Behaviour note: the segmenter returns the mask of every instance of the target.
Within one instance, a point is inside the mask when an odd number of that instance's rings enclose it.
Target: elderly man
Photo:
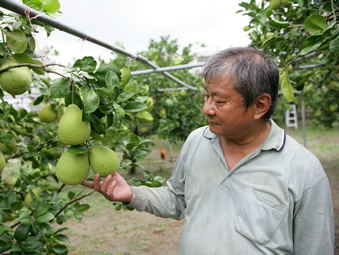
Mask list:
[[[96,176],[94,182],[84,182],[83,185],[93,188],[104,195],[109,201],[122,201],[139,211],[147,211],[157,216],[178,219],[186,218],[181,238],[180,255],[213,254],[315,254],[319,255],[333,254],[334,244],[334,230],[333,211],[329,181],[318,159],[310,152],[289,136],[270,119],[275,108],[278,97],[279,74],[277,67],[271,58],[252,48],[231,48],[213,55],[206,64],[203,70],[205,81],[205,104],[203,111],[210,125],[194,130],[187,139],[176,162],[171,178],[167,182],[167,186],[158,188],[130,187],[117,172],[100,183],[100,176]]]

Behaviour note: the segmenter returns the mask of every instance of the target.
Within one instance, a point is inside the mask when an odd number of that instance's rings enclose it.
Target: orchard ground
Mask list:
[[[146,255],[174,255],[178,254],[181,232],[185,220],[175,221],[177,220],[159,218],[147,213],[142,213],[135,211],[116,211],[112,203],[108,201],[100,194],[95,193],[81,201],[91,205],[90,210],[85,213],[83,219],[79,221],[74,218],[60,226],[55,224],[56,228],[66,227],[70,228],[64,233],[69,237],[70,241],[68,245],[70,255],[89,255],[93,254],[128,255],[137,254]],[[339,160],[338,156],[339,146],[339,123],[333,129],[325,131],[320,127],[316,129],[308,127],[306,132],[307,140],[306,145],[321,161],[330,181],[334,209],[335,231],[335,255],[339,255]],[[168,178],[170,175],[175,162],[175,159],[180,150],[182,143],[172,144],[172,151],[173,159],[170,158],[170,148],[167,141],[157,140],[151,148],[151,153],[147,156],[147,160],[143,164],[145,169],[137,169],[137,175],[142,178],[142,171],[146,169],[154,173],[154,175],[160,175]],[[302,144],[304,143],[302,129],[296,130],[291,128],[286,132]],[[168,156],[167,160],[160,160],[160,146],[164,147]],[[81,189],[86,193],[91,190],[79,186],[75,189]],[[127,178],[131,177],[127,174],[120,173]],[[66,188],[75,188],[70,186]]]

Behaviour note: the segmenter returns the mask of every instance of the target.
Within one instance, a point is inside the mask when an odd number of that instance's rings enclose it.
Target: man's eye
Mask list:
[[[208,95],[205,95],[205,100],[206,100],[210,97]]]

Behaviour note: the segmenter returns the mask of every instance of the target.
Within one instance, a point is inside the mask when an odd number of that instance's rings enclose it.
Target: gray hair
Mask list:
[[[214,78],[225,76],[231,77],[233,81],[233,89],[243,96],[246,110],[253,104],[258,96],[266,93],[271,96],[271,106],[264,116],[267,120],[271,118],[278,100],[279,78],[279,71],[271,56],[263,53],[253,48],[247,47],[237,47],[224,50],[212,55],[205,65],[201,73],[205,80],[207,82]]]

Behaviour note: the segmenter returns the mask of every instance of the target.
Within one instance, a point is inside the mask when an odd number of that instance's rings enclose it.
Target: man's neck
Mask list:
[[[249,134],[241,139],[235,139],[223,137],[220,137],[222,147],[226,161],[230,170],[243,158],[250,153],[257,149],[265,140],[269,133],[271,127],[269,123],[265,121],[257,124],[255,128],[253,128]]]

